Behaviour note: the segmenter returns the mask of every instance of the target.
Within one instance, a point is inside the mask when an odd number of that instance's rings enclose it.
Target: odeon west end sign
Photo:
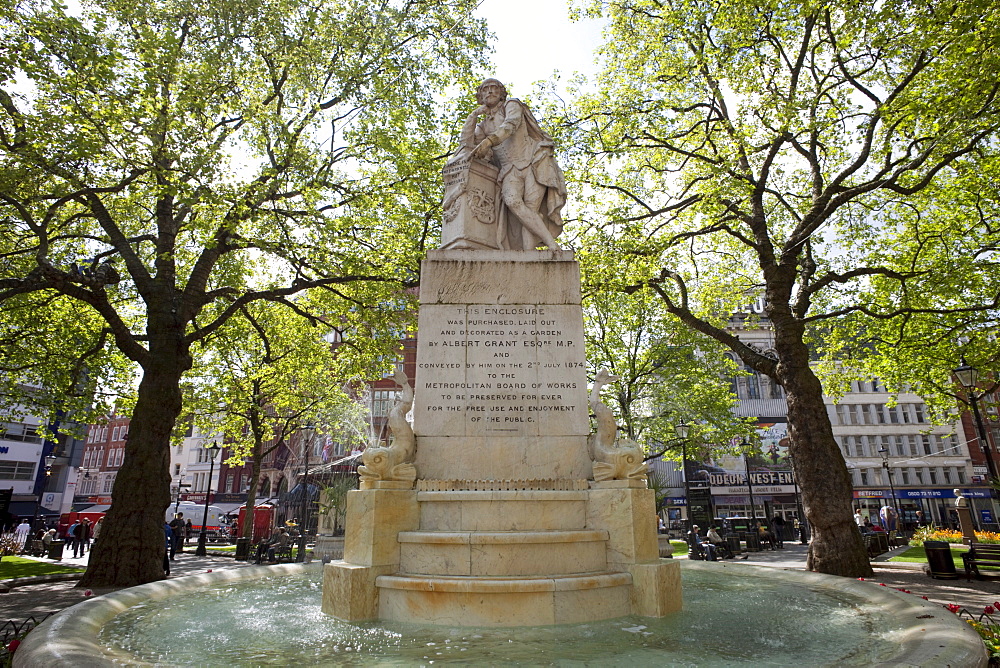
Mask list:
[[[750,479],[754,494],[776,494],[795,493],[794,475],[790,472],[751,472]],[[713,495],[743,495],[748,494],[749,490],[746,473],[712,473],[709,478]]]

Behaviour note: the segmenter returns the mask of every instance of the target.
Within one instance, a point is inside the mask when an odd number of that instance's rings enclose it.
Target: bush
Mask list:
[[[21,550],[23,546],[23,541],[18,539],[17,535],[13,532],[9,532],[7,533],[0,534],[0,557],[4,556],[17,555]]]

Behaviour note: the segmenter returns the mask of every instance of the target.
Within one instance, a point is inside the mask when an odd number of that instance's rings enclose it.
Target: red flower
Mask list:
[[[922,596],[920,597],[924,600],[929,600],[927,596]]]
[[[884,583],[879,583],[879,586],[885,587],[888,586]]]
[[[991,615],[995,613],[996,611],[994,607],[995,606],[987,605],[984,609],[984,614]]]
[[[207,569],[208,574],[209,573],[213,572],[213,570],[211,569]]]
[[[947,604],[945,607],[951,612],[957,614],[960,610],[961,609],[959,605],[953,604]]]
[[[84,592],[84,596],[89,597],[93,595],[93,594],[92,590],[89,589]]]
[[[865,581],[865,578],[861,577],[860,577],[856,579],[860,581]]]
[[[21,642],[19,639],[13,639],[7,646],[7,650],[11,655],[16,651],[19,646]]]

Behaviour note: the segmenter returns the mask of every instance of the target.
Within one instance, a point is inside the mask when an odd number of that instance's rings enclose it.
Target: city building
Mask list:
[[[882,506],[894,506],[906,527],[915,526],[920,510],[926,522],[954,527],[954,491],[957,487],[969,499],[977,525],[987,529],[997,529],[996,509],[987,480],[987,470],[982,449],[969,446],[978,440],[968,414],[950,424],[932,425],[923,398],[909,392],[892,396],[877,378],[854,383],[842,398],[824,397],[834,434],[853,480],[852,505],[877,524]],[[747,375],[732,379],[732,389],[739,400],[734,412],[739,416],[757,418],[759,442],[749,456],[718,456],[707,462],[688,462],[688,485],[708,480],[713,517],[749,516],[752,497],[756,517],[782,516],[789,523],[799,518],[799,494],[788,457],[787,406],[782,388],[765,376],[746,368]],[[744,342],[765,354],[772,353],[773,335],[759,305],[748,314],[734,314],[728,328]],[[684,481],[670,489],[667,516],[688,518]],[[994,435],[997,428],[995,408],[989,416]]]

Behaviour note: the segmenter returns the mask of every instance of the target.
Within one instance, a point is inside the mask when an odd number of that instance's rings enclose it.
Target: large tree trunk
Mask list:
[[[862,538],[853,520],[852,507],[852,483],[842,454],[833,436],[832,427],[823,398],[822,385],[810,367],[808,349],[800,337],[787,337],[776,331],[776,347],[779,358],[777,373],[787,395],[790,445],[795,475],[802,493],[804,511],[812,530],[807,563],[807,569],[828,574],[855,577],[870,577],[873,573]]]
[[[171,434],[182,406],[180,379],[186,368],[182,359],[175,358],[145,368],[131,421],[124,460],[113,485],[113,502],[103,522],[100,538],[94,545],[87,570],[78,587],[128,587],[162,579],[165,547],[165,512],[170,503],[169,447]]]

